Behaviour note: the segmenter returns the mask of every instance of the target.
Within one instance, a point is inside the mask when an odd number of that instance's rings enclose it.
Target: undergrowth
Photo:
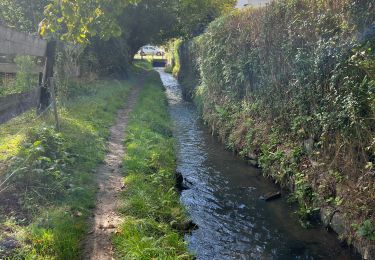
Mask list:
[[[125,190],[122,196],[123,200],[122,212],[124,221],[119,232],[114,238],[117,255],[121,259],[191,259],[182,233],[172,228],[177,223],[183,223],[186,219],[186,213],[179,201],[179,197],[175,187],[176,182],[175,178],[176,162],[174,146],[174,139],[172,135],[172,127],[167,108],[167,101],[159,77],[154,71],[146,75],[144,87],[141,92],[138,102],[132,113],[126,133],[126,155],[124,160]]]
[[[211,23],[204,34],[194,39],[188,44],[183,44],[179,53],[183,54],[189,51],[190,56],[181,55],[181,78],[195,79],[199,83],[194,85],[182,85],[187,93],[193,94],[203,118],[229,149],[237,151],[239,155],[262,166],[264,175],[293,191],[291,199],[301,205],[297,213],[307,227],[315,218],[320,209],[333,208],[346,228],[340,235],[350,243],[354,242],[362,248],[375,246],[373,240],[375,213],[375,183],[374,179],[375,147],[375,87],[375,21],[373,0],[341,0],[337,1],[299,0],[278,0],[262,8],[249,8],[234,12]]]
[[[61,119],[62,131],[58,132],[53,128],[54,123],[51,115],[46,114],[40,118],[36,118],[33,110],[5,124],[0,126],[0,183],[6,182],[1,186],[0,223],[0,258],[10,257],[16,259],[81,259],[81,252],[80,243],[87,231],[87,219],[94,205],[94,197],[96,190],[96,186],[93,176],[97,167],[104,159],[106,139],[109,135],[109,128],[113,123],[118,109],[124,105],[124,101],[133,83],[114,81],[99,81],[84,87],[87,91],[76,93],[74,97],[59,106]]]
[[[168,64],[165,69],[165,72],[173,74],[176,78],[179,75],[181,63],[180,60],[179,50],[182,43],[182,40],[180,39],[174,39],[176,40],[171,40],[168,44],[168,52],[167,56]]]
[[[10,76],[6,77],[0,76],[0,97],[29,91],[38,86],[38,73],[35,73],[34,68],[36,67],[35,63],[35,59],[29,56],[18,56],[13,60],[19,69],[17,73],[14,77]]]

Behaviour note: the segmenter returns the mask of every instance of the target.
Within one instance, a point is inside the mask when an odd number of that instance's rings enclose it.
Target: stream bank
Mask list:
[[[296,214],[293,213],[295,209],[283,199],[267,203],[259,198],[262,194],[279,190],[277,186],[263,177],[259,169],[251,167],[224,148],[200,121],[197,111],[193,104],[183,101],[180,86],[172,75],[164,73],[162,69],[157,69],[166,88],[170,106],[170,112],[175,125],[174,133],[178,144],[178,154],[177,169],[184,177],[184,183],[189,189],[182,192],[181,199],[192,219],[200,228],[185,236],[191,251],[196,254],[198,259],[328,259],[361,259],[349,250],[343,248],[334,234],[326,232],[323,228],[305,229],[300,226]]]
[[[241,157],[259,164],[264,175],[291,191],[294,200],[298,205],[298,215],[307,227],[321,214],[327,225],[334,229],[342,240],[355,247],[365,259],[375,259],[375,122],[375,97],[374,93],[375,79],[374,65],[375,61],[375,6],[372,1],[306,1],[279,0],[261,8],[246,8],[219,18],[210,24],[203,34],[180,45],[176,61],[180,61],[178,77],[183,87],[183,93],[193,98],[203,119],[224,145]]]

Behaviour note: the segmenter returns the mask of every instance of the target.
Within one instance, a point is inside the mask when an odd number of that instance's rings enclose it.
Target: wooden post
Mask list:
[[[43,78],[43,74],[41,71],[38,76],[39,76],[38,81],[38,86],[41,87],[42,87]]]
[[[59,115],[58,117],[57,103],[55,91],[56,86],[55,81],[56,80],[52,77],[48,79],[48,83],[49,89],[51,96],[54,113],[55,120],[56,126],[56,130],[59,131],[60,131],[61,127],[60,126]]]
[[[41,87],[40,92],[39,102],[38,109],[37,113],[39,114],[45,110],[50,104],[50,94],[48,90],[48,82],[47,82],[49,78],[53,77],[53,69],[55,61],[56,43],[56,41],[49,41],[47,44],[46,57]]]

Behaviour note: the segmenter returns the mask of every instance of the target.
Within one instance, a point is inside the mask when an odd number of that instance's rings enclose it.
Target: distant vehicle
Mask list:
[[[163,50],[155,46],[147,45],[145,46],[143,46],[138,52],[141,56],[152,55],[162,56],[166,53]]]

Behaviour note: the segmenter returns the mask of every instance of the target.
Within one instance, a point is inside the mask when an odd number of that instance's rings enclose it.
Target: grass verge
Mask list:
[[[5,124],[0,126],[0,183],[11,176],[5,184],[0,187],[0,259],[81,259],[80,242],[87,231],[87,219],[94,205],[96,186],[93,176],[95,170],[104,158],[106,140],[109,135],[109,128],[113,123],[118,109],[122,107],[130,89],[134,84],[130,81],[123,82],[115,81],[101,81],[85,86],[85,91],[77,95],[60,108],[62,129],[59,133],[54,130],[51,116],[47,115],[42,118],[35,118],[33,110]]]
[[[118,234],[113,238],[118,258],[123,259],[191,259],[184,241],[183,233],[171,227],[186,222],[186,213],[179,201],[179,196],[175,189],[176,179],[175,181],[176,160],[174,147],[175,141],[172,135],[172,126],[167,107],[168,106],[165,94],[162,87],[160,79],[155,72],[148,72],[145,81],[144,87],[141,92],[139,100],[131,115],[126,135],[126,155],[124,161],[125,184],[126,188],[122,195],[123,205],[121,210],[124,220]]]

